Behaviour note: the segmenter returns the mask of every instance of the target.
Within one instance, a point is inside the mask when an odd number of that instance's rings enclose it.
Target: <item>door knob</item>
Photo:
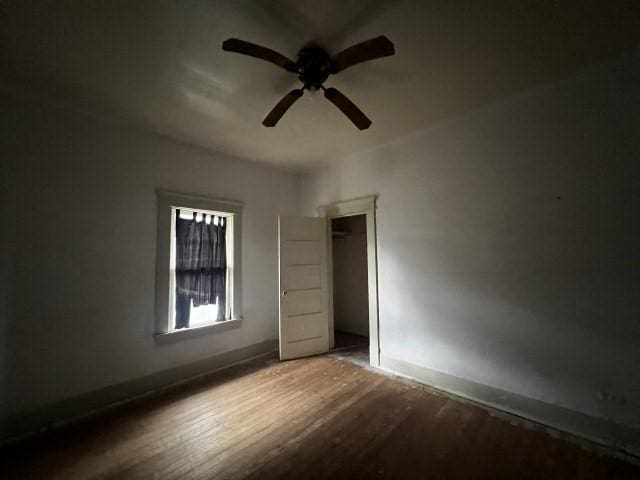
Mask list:
[[[285,290],[286,291],[282,291],[282,295],[283,297],[287,295],[287,291]]]

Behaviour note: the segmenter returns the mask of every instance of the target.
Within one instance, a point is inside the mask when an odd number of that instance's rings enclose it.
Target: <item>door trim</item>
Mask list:
[[[365,214],[366,220],[367,252],[368,289],[369,307],[369,328],[370,364],[376,368],[380,365],[379,319],[378,296],[377,242],[376,231],[376,219],[375,215],[376,205],[376,196],[374,195],[317,207],[318,216],[327,218],[327,227],[328,267],[327,271],[328,291],[329,335],[330,349],[335,346],[334,327],[333,296],[333,276],[331,230],[331,220],[335,218]]]

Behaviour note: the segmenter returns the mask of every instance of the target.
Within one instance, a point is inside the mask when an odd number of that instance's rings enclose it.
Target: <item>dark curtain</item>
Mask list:
[[[201,222],[196,222],[196,213],[193,213],[193,219],[181,219],[179,209],[176,213],[176,290],[175,294],[176,322],[175,329],[189,327],[190,308],[193,302],[193,307],[218,303],[218,316],[216,321],[225,320],[226,302],[226,218],[211,216],[211,221],[208,225],[203,214]]]

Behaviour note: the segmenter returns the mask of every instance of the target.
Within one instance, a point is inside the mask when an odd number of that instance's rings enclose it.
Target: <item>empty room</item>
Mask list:
[[[640,479],[640,3],[633,1],[244,0],[2,0],[0,4],[0,478],[5,479],[598,479]]]

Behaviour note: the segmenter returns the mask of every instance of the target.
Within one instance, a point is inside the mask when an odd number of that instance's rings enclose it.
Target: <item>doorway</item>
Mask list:
[[[365,260],[366,264],[366,277],[360,272],[360,279],[359,292],[366,290],[366,309],[368,320],[368,330],[355,330],[355,335],[367,338],[369,346],[367,358],[362,358],[370,365],[376,367],[380,365],[380,354],[378,308],[378,287],[376,225],[376,196],[368,196],[317,207],[319,216],[327,219],[328,261],[328,300],[329,322],[329,347],[333,350],[340,348],[342,339],[346,340],[347,344],[360,343],[361,339],[349,338],[342,336],[342,326],[334,327],[334,291],[333,272],[334,268],[341,269],[340,265],[334,265],[333,253],[334,233],[334,220],[336,224],[336,236],[343,236],[347,239],[356,240],[353,234],[362,232],[362,219],[364,219],[364,235],[360,234],[359,239],[366,244]],[[349,225],[349,217],[360,217],[351,221],[360,223],[353,230],[354,225]],[[362,306],[362,295],[359,295],[358,308],[362,311],[366,310]],[[342,282],[335,286],[341,288]],[[336,237],[334,242],[342,240]],[[339,299],[337,308],[341,308]],[[359,254],[360,261],[364,258]],[[346,226],[341,222],[347,222]],[[344,293],[339,291],[337,295]],[[338,334],[336,339],[336,329]],[[364,348],[366,354],[366,344]]]
[[[376,197],[370,196],[318,207],[318,217],[278,217],[279,291],[279,343],[280,359],[284,360],[319,354],[345,346],[353,346],[362,344],[363,358],[371,366],[380,367],[380,351],[378,309],[376,227],[375,219]],[[358,257],[362,267],[362,261],[366,262],[366,275],[359,273],[358,289],[361,293],[366,287],[366,316],[369,327],[358,328],[339,319],[338,329],[334,328],[333,266],[333,219],[336,219],[336,237],[347,239],[358,236],[366,246],[365,252]],[[358,300],[357,306],[345,308],[339,297],[353,288],[341,277],[336,284],[338,290],[338,316],[349,316],[350,308],[365,312],[365,307],[362,303],[363,294],[352,296]],[[364,218],[364,233],[362,233],[362,219],[353,220],[361,223],[354,225],[343,225],[341,219],[353,216]],[[344,262],[336,266],[340,271]],[[369,347],[367,351],[366,343],[367,333]],[[336,329],[338,340],[336,344]]]
[[[369,363],[369,309],[368,286],[367,243],[366,218],[365,214],[349,215],[330,219],[331,237],[331,245],[333,317],[334,339],[333,350],[359,350]]]

